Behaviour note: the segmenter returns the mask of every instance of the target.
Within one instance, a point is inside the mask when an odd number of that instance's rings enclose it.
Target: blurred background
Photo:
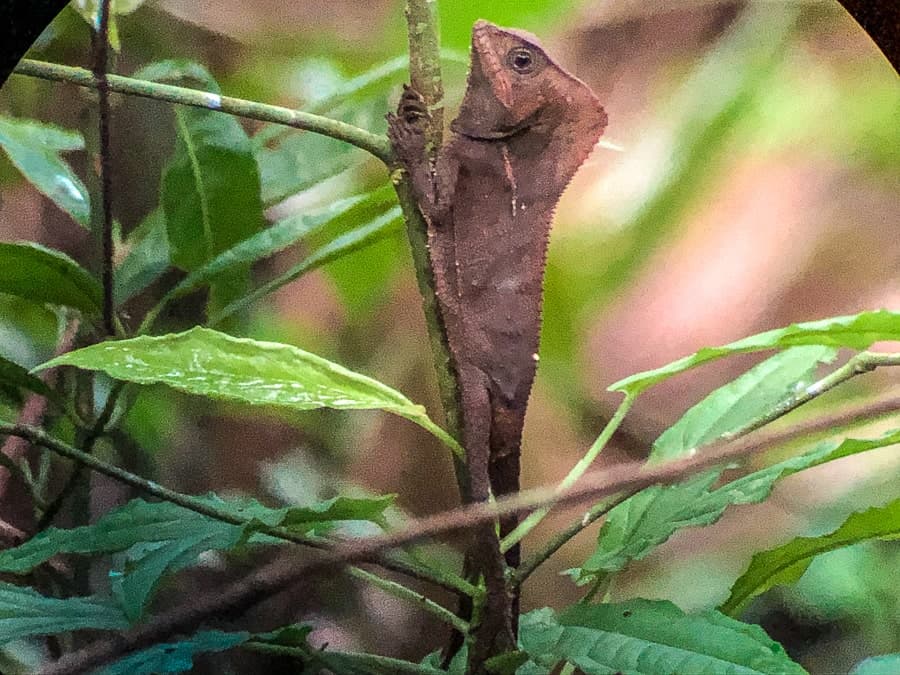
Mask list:
[[[557,211],[548,266],[540,368],[525,427],[523,486],[557,482],[589,446],[619,400],[605,388],[624,375],[657,366],[703,347],[795,322],[883,307],[900,310],[900,82],[887,61],[836,1],[816,1],[584,0],[440,0],[448,120],[462,95],[470,27],[477,17],[534,31],[561,62],[593,88],[610,114],[606,137],[573,181]],[[457,504],[450,461],[431,436],[401,419],[371,412],[294,414],[219,404],[148,386],[137,395],[123,424],[123,440],[150,452],[149,472],[178,490],[254,494],[271,502],[305,503],[346,489],[399,495],[397,517],[432,513]],[[119,19],[115,71],[127,75],[156,60],[178,58],[203,63],[228,95],[321,112],[381,133],[405,76],[406,39],[402,3],[392,0],[314,2],[306,0],[149,0]],[[440,416],[434,373],[408,248],[399,226],[369,246],[304,276],[263,299],[226,327],[231,334],[289,342],[388,383]],[[787,478],[765,504],[732,508],[716,526],[684,531],[618,578],[611,597],[668,598],[690,611],[716,606],[755,551],[835,527],[849,513],[894,499],[900,491],[896,446]],[[749,608],[747,618],[759,622],[813,673],[843,672],[864,656],[900,650],[900,545],[886,541],[821,556],[795,588],[773,590]],[[171,105],[115,95],[112,124],[115,218],[121,223],[120,260],[139,250],[160,255],[149,288],[126,299],[132,325],[183,274],[167,268],[166,241],[148,239],[175,133]],[[329,139],[242,121],[254,144],[268,220],[303,213],[387,182],[384,168],[365,154]],[[443,629],[407,606],[372,589],[337,579],[301,595],[288,593],[258,609],[258,615],[312,619],[318,627],[316,639],[334,646],[415,658],[439,644]],[[704,395],[756,362],[735,357],[665,382],[643,395],[602,462],[642,457],[658,434]],[[0,155],[0,240],[38,240],[92,264],[92,237],[37,191]],[[0,111],[83,131],[91,148],[95,97],[86,90],[13,76],[0,92]],[[30,367],[49,357],[57,341],[59,316],[42,306],[0,296],[0,353]],[[525,587],[524,608],[565,605],[581,595],[563,572],[591,553],[596,525],[559,552]],[[89,27],[71,6],[44,32],[30,56],[73,65],[89,64]],[[897,373],[877,372],[834,391],[788,419],[787,423],[868,398],[898,394]],[[180,330],[202,321],[202,299],[187,297],[162,319],[157,332]],[[253,271],[260,282],[287,270],[317,245],[315,241],[285,251]],[[561,510],[525,541],[526,551],[579,514]],[[214,559],[190,583],[213,584],[227,571]],[[90,186],[91,154],[81,152],[66,157]],[[114,487],[99,483],[96,509],[121,498]],[[329,236],[358,225],[349,218]]]

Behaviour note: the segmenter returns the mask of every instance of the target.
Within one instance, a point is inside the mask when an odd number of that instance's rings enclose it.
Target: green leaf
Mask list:
[[[754,335],[719,347],[701,349],[693,355],[683,358],[656,369],[636,374],[610,385],[609,390],[636,395],[652,385],[697,366],[729,355],[807,345],[820,345],[834,347],[846,347],[862,350],[879,341],[900,341],[900,313],[882,309],[848,316],[836,317],[812,322],[800,323]]]
[[[64,354],[42,365],[40,369],[62,365],[70,365],[90,370],[102,370],[114,378],[141,384],[162,383],[188,393],[219,399],[305,410],[322,408],[345,409],[380,409],[409,419],[437,436],[456,452],[462,451],[449,435],[431,421],[423,407],[413,403],[399,392],[373,379],[290,345],[237,338],[206,328],[196,327],[183,333],[160,336],[142,336],[127,340],[109,341]]]
[[[116,17],[122,15],[130,14],[143,4],[147,0],[110,0],[108,26],[108,37],[110,46],[116,51],[120,51],[120,42]],[[99,0],[73,0],[69,3],[83,19],[93,28],[99,25]]]
[[[33,392],[50,399],[57,403],[61,403],[60,397],[40,379],[29,373],[28,369],[0,355],[0,384]]]
[[[721,607],[721,611],[734,615],[740,612],[750,600],[777,585],[791,584],[799,580],[816,555],[872,539],[895,539],[900,537],[900,498],[883,507],[877,507],[851,515],[840,527],[830,534],[817,537],[799,537],[782,546],[754,555],[748,568],[732,587],[730,596]],[[900,442],[899,436],[894,442]]]
[[[24,298],[31,301],[71,307],[89,314],[99,312],[102,300],[102,289],[96,280],[76,262],[63,253],[31,242],[0,243],[0,292]]]
[[[228,550],[245,541],[259,529],[258,523],[287,528],[298,534],[323,533],[339,522],[365,520],[384,525],[384,512],[394,503],[393,495],[366,498],[338,497],[308,506],[273,508],[267,507],[254,500],[222,500],[213,494],[198,499],[211,507],[227,512],[247,523],[233,525],[168,502],[149,503],[138,498],[104,515],[94,524],[71,529],[49,528],[17,547],[0,551],[0,572],[25,574],[52,557],[61,553],[88,555],[128,552],[124,567],[111,572],[114,593],[129,619],[137,619],[164,575],[193,564],[201,553],[208,550]],[[265,543],[278,542],[269,536]]]
[[[364,248],[397,232],[402,222],[400,207],[396,206],[375,218],[334,239],[315,251],[305,259],[280,276],[268,282],[242,298],[235,301],[210,318],[210,323],[216,323],[307,273],[337,259]]]
[[[699,447],[725,435],[740,432],[790,399],[796,391],[796,385],[808,386],[819,363],[833,360],[838,352],[832,347],[810,346],[792,348],[775,355],[751,369],[735,380],[716,390],[689,410],[654,442],[650,460],[655,461],[674,460],[690,454]]]
[[[188,272],[196,270],[236,244],[258,232],[263,224],[259,174],[249,138],[237,120],[212,109],[175,107],[177,138],[174,153],[163,172],[161,194],[172,263]],[[194,63],[181,61],[166,61],[146,67],[136,76],[154,80],[177,80],[188,79],[199,81],[214,97],[219,91],[218,85],[202,67]],[[220,278],[213,289],[213,304],[217,306],[234,299],[249,276],[249,266],[242,269],[232,268],[228,278]]]
[[[46,635],[76,630],[91,629],[122,630],[129,626],[121,610],[109,603],[95,598],[73,598],[61,599],[46,597],[29,588],[0,582],[0,644],[31,636]]]
[[[153,675],[157,673],[179,673],[191,671],[193,664],[193,658],[196,654],[225,651],[246,642],[251,636],[249,632],[225,632],[212,630],[195,633],[188,638],[178,642],[156,644],[149,648],[132,654],[97,671],[97,675]]]
[[[324,209],[310,214],[300,214],[287,217],[225,251],[189,275],[167,294],[171,298],[179,297],[199,287],[236,266],[245,266],[272,255],[292,245],[312,233],[316,232],[347,212],[354,206],[366,200],[369,195],[358,195],[351,197],[337,200]]]
[[[808,452],[739,478],[718,488],[712,488],[722,471],[716,470],[697,475],[684,482],[670,486],[654,486],[636,494],[611,510],[598,534],[597,549],[581,568],[571,571],[580,583],[589,583],[598,574],[620,571],[629,561],[641,559],[683,527],[706,526],[718,520],[729,505],[756,503],[766,499],[777,480],[797,472],[851,455],[891,445],[900,442],[900,428],[873,439],[848,439],[840,441],[823,441]]]
[[[23,120],[0,116],[0,145],[13,163],[28,181],[80,224],[87,227],[90,221],[90,201],[87,189],[60,156],[60,152],[84,149],[84,141],[80,134],[30,120]]]
[[[575,605],[556,617],[551,609],[537,610],[522,616],[520,627],[520,643],[535,664],[544,668],[530,672],[546,672],[566,660],[588,675],[621,673],[653,675],[664,673],[688,673],[695,675],[801,674],[806,672],[790,659],[780,645],[769,638],[760,627],[742,623],[714,611],[689,616],[670,602],[639,599],[617,604]]]
[[[128,254],[116,270],[114,277],[114,295],[116,304],[120,305],[144,290],[155,281],[170,267],[169,250],[165,219],[162,211],[158,209],[150,213],[127,240]]]
[[[900,653],[893,653],[868,658],[855,665],[848,675],[896,675],[900,670]]]

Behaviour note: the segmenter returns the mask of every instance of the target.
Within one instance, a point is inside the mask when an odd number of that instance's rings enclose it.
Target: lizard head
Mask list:
[[[506,138],[534,126],[551,125],[568,117],[577,109],[579,118],[592,113],[605,124],[603,108],[588,86],[561,68],[544,50],[536,37],[524,31],[502,28],[480,19],[473,27],[471,61],[466,92],[458,116],[451,125],[453,131],[476,139],[489,140]]]

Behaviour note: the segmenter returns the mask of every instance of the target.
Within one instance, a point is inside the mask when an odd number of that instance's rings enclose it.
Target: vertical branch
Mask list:
[[[99,170],[101,206],[101,271],[103,291],[103,324],[106,335],[114,335],[115,329],[113,287],[113,238],[110,142],[109,122],[110,118],[109,87],[107,79],[110,7],[110,0],[99,0],[92,36],[93,58],[92,69],[98,93]]]
[[[419,209],[405,174],[395,171],[393,178],[405,221],[420,293],[423,299],[423,305],[447,427],[455,438],[460,439],[460,418],[457,380],[436,295],[434,276],[428,252],[427,225]],[[434,159],[443,141],[443,88],[441,74],[437,0],[408,0],[406,6],[409,42],[410,83],[422,95],[430,112],[430,121],[428,152]],[[459,458],[454,458],[458,486],[464,501],[468,501],[468,480],[464,464]]]
[[[409,42],[410,83],[412,87],[422,95],[430,113],[431,125],[429,131],[429,152],[433,158],[441,146],[443,138],[443,88],[441,71],[438,5],[436,0],[408,0],[406,6]]]

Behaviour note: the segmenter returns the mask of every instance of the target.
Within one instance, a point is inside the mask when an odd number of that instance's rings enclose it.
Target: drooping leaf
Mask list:
[[[393,495],[368,498],[338,497],[308,506],[271,508],[251,499],[239,500],[223,500],[211,494],[197,501],[231,514],[246,524],[224,522],[168,502],[149,503],[138,498],[104,515],[94,524],[71,529],[49,528],[17,547],[0,551],[0,572],[24,574],[59,553],[91,555],[127,552],[124,567],[111,573],[114,594],[130,620],[138,618],[164,575],[193,564],[201,553],[208,550],[228,550],[245,541],[259,530],[259,523],[284,527],[298,534],[325,533],[339,522],[365,520],[384,525],[384,511],[393,504]],[[276,539],[258,538],[270,544]]]
[[[87,227],[90,221],[90,201],[87,189],[61,157],[59,153],[84,149],[84,141],[80,134],[30,120],[16,119],[0,116],[0,145],[13,163],[27,180],[81,225]]]
[[[859,350],[867,349],[874,342],[900,340],[900,313],[887,310],[877,310],[854,315],[837,317],[817,321],[794,324],[787,327],[768,331],[718,347],[702,349],[692,355],[678,360],[656,369],[636,374],[612,384],[608,389],[636,395],[654,384],[699,365],[728,355],[807,345],[820,345],[834,347],[847,347]]]
[[[343,256],[350,254],[385,238],[398,231],[401,223],[400,207],[394,207],[372,220],[336,238],[319,248],[302,261],[281,275],[232,303],[210,318],[210,322],[214,324],[218,322],[307,273]]]
[[[739,432],[786,402],[796,393],[798,384],[805,388],[810,382],[819,363],[833,360],[837,353],[833,347],[809,346],[788,349],[769,358],[733,381],[719,388],[689,410],[654,442],[651,461],[663,461],[681,458],[701,446],[725,435]]]
[[[75,630],[92,629],[120,630],[128,627],[128,623],[122,611],[109,602],[94,598],[74,598],[58,599],[44,596],[31,589],[0,582],[0,644],[31,636],[48,635]]]
[[[116,304],[121,304],[143,291],[170,267],[169,250],[165,221],[162,211],[158,209],[148,215],[128,239],[129,253],[115,271],[114,280],[114,296]]]
[[[581,568],[571,571],[579,583],[588,583],[598,574],[622,570],[629,561],[641,559],[682,528],[708,525],[718,520],[729,505],[756,503],[767,498],[776,480],[803,470],[858,453],[891,445],[900,442],[900,430],[894,430],[874,439],[848,439],[841,441],[823,441],[808,452],[739,478],[717,488],[712,487],[722,472],[716,470],[697,475],[684,482],[670,486],[654,486],[638,493],[612,509],[599,532],[597,549]]]
[[[72,307],[89,314],[98,312],[102,302],[102,290],[98,282],[76,262],[62,252],[31,242],[0,243],[0,292],[18,296],[32,301]]]
[[[848,675],[896,675],[900,670],[900,652],[896,653],[870,657],[857,664],[853,667]]]
[[[191,671],[193,664],[193,658],[196,654],[227,651],[245,642],[252,636],[247,632],[225,632],[213,630],[196,633],[187,638],[177,642],[156,644],[149,648],[132,654],[120,660],[105,666],[96,673],[100,675],[147,675],[181,673]]]
[[[161,194],[172,263],[188,272],[198,269],[234,245],[258,232],[263,224],[259,174],[249,138],[237,120],[216,111],[211,103],[211,109],[176,107],[175,112],[177,138],[175,150],[163,173]],[[191,62],[167,61],[147,66],[135,77],[154,80],[197,80],[213,97],[219,94],[218,84],[200,65]],[[231,274],[222,277],[213,289],[213,303],[217,306],[227,303],[239,294],[248,277],[249,267],[239,269],[232,267]]]
[[[528,669],[530,673],[547,673],[561,662],[568,661],[587,675],[610,675],[618,672],[636,675],[657,675],[661,673],[683,673],[717,675],[724,673],[739,675],[804,674],[804,670],[790,659],[780,645],[769,638],[760,627],[740,622],[714,611],[689,616],[669,601],[653,601],[640,599],[617,604],[575,605],[556,617],[551,609],[537,610],[522,616],[520,627],[520,643],[537,668]]]
[[[322,408],[345,409],[380,409],[409,419],[435,435],[456,452],[462,451],[452,438],[431,420],[422,406],[413,403],[401,393],[373,379],[290,345],[237,338],[203,327],[196,327],[183,333],[160,336],[141,336],[131,339],[100,343],[59,356],[42,365],[40,369],[62,365],[70,365],[90,370],[102,370],[114,378],[141,384],[162,383],[188,393],[219,399],[305,410]]]
[[[835,532],[817,537],[799,537],[782,546],[754,555],[748,568],[734,584],[729,597],[721,607],[721,611],[734,615],[740,612],[750,600],[777,585],[791,584],[799,580],[816,555],[872,539],[900,539],[900,499],[883,506],[852,514]]]

